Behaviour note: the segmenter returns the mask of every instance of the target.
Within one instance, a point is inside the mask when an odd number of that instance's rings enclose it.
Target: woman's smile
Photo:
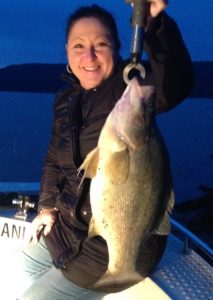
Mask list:
[[[98,19],[89,17],[91,18],[83,18],[79,20],[73,25],[72,29],[69,34],[68,41],[66,46],[68,59],[71,69],[75,76],[79,79],[80,83],[83,88],[88,89],[94,88],[101,84],[105,79],[109,77],[112,72],[114,65],[114,48],[110,34],[106,27],[101,23]]]

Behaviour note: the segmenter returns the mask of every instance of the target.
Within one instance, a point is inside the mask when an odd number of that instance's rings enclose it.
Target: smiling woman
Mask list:
[[[78,22],[74,23],[71,28],[69,32],[66,48],[69,64],[74,75],[79,79],[81,86],[87,90],[96,87],[102,83],[105,79],[109,77],[112,72],[114,64],[114,60],[117,55],[114,43],[109,31],[98,19],[89,17],[91,18],[82,18],[80,23]]]
[[[39,202],[38,214],[33,223],[33,234],[34,240],[38,240],[42,231],[43,236],[36,245],[27,245],[21,255],[22,265],[25,270],[29,270],[28,265],[32,266],[32,260],[36,265],[37,273],[32,276],[32,285],[19,299],[26,299],[55,299],[59,300],[72,299],[101,299],[102,295],[95,287],[95,283],[106,271],[108,264],[108,251],[106,243],[101,237],[86,239],[91,218],[90,198],[89,194],[90,182],[86,179],[79,190],[80,179],[77,175],[77,169],[87,155],[97,144],[100,132],[107,117],[126,88],[123,78],[123,70],[129,62],[122,59],[119,54],[120,44],[115,21],[109,12],[96,5],[86,7],[81,7],[70,17],[67,27],[67,57],[69,65],[68,72],[64,73],[64,78],[68,84],[65,89],[58,93],[54,106],[53,130],[44,163]],[[147,76],[143,83],[155,85],[156,89],[156,113],[171,109],[179,103],[189,94],[193,81],[193,72],[190,58],[177,25],[164,11],[167,5],[167,1],[161,0],[148,1],[146,13],[150,21],[144,39],[143,45],[150,59],[145,64]],[[167,237],[150,233],[149,237],[144,241],[140,256],[143,262],[140,266],[139,270],[143,277],[149,276],[161,258],[165,248]],[[156,13],[152,16],[153,6],[162,8]],[[114,285],[105,287],[104,294],[112,290]],[[115,288],[122,290],[122,285]],[[35,111],[42,112],[36,107]],[[50,265],[53,260],[54,266]]]

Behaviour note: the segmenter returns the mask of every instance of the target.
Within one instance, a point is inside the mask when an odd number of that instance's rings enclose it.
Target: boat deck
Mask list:
[[[208,263],[199,255],[191,249],[189,254],[183,254],[183,242],[173,235],[170,235],[165,253],[161,261],[156,270],[151,277],[125,291],[115,294],[111,294],[103,298],[103,300],[162,300],[166,299],[183,300],[213,300],[213,267]]]
[[[190,249],[188,254],[183,254],[184,245],[183,241],[178,238],[172,233],[169,237],[167,247],[161,261],[152,276],[124,291],[123,292],[111,294],[104,296],[102,300],[163,300],[167,299],[182,300],[213,300],[213,266],[198,254],[194,250]],[[12,252],[16,249],[11,249],[10,244],[5,240],[0,239],[1,253],[12,255]],[[15,211],[14,209],[10,210],[0,210],[0,219],[7,218],[11,218]],[[11,298],[4,295],[4,300],[17,300]],[[212,258],[212,250],[210,249],[211,260]],[[13,284],[11,281],[11,287]]]
[[[172,299],[181,300],[185,299],[187,300],[191,299],[195,300],[199,300],[203,299],[207,300],[213,299],[213,270],[212,266],[208,263],[199,255],[195,251],[191,250],[189,254],[183,254],[183,242],[181,241],[173,235],[171,235],[164,255],[155,273],[153,274],[152,278],[160,287],[164,289],[171,298]]]

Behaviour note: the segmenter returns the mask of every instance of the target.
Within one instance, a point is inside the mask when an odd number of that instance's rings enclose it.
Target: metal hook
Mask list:
[[[131,79],[133,78],[136,73],[139,74],[140,77],[144,79],[145,77],[145,73],[146,75],[145,69],[143,65],[139,63],[135,64],[136,63],[129,63],[124,69],[123,74],[123,78],[126,84],[128,84]]]
[[[133,28],[132,38],[131,53],[130,62],[125,68],[123,72],[123,77],[124,81],[128,84],[128,83],[131,79],[131,74],[135,70],[143,78],[145,78],[145,69],[141,63],[140,62],[143,48],[143,44],[144,32],[146,24],[146,0],[126,0],[125,3],[130,3],[133,8],[132,18],[132,22],[131,24]]]

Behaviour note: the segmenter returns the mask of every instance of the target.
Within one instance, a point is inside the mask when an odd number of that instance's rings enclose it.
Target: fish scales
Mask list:
[[[172,209],[174,201],[172,195],[171,175],[166,147],[154,121],[154,111],[152,110],[154,98],[154,87],[140,85],[135,77],[128,85],[124,93],[109,115],[102,129],[97,146],[86,158],[79,170],[84,169],[84,176],[91,178],[90,197],[92,213],[92,217],[89,228],[89,237],[100,235],[106,240],[109,254],[108,270],[104,276],[95,284],[95,288],[119,284],[132,284],[144,279],[136,270],[136,262],[141,242],[150,234],[166,223],[168,223],[168,212]]]

